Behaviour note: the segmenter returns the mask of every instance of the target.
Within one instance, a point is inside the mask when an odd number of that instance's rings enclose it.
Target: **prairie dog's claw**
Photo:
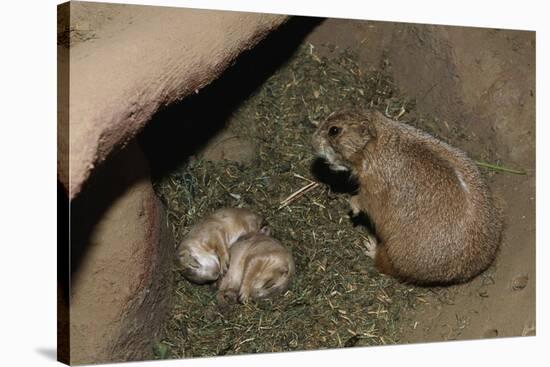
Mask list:
[[[369,234],[364,242],[365,248],[366,246],[365,254],[369,257],[373,259],[374,259],[377,249],[377,241],[373,236]]]
[[[238,298],[239,302],[243,304],[247,304],[249,301],[249,296],[246,295],[242,293],[240,294],[239,294]]]

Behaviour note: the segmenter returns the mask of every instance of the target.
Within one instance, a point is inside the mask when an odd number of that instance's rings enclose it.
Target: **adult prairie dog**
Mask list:
[[[218,283],[218,300],[222,303],[229,300],[234,301],[238,300],[244,304],[251,299],[256,299],[268,297],[274,294],[284,292],[288,287],[295,270],[295,266],[291,252],[277,240],[269,236],[269,231],[264,227],[260,232],[247,235],[238,240],[231,248],[231,258],[228,272],[224,276]]]
[[[500,212],[494,205],[488,188],[481,176],[475,163],[467,157],[465,153],[415,128],[388,118],[378,112],[368,112],[361,114],[345,113],[332,116],[320,126],[314,135],[313,144],[318,154],[326,159],[333,170],[349,170],[359,183],[359,193],[350,200],[353,213],[366,212],[374,226],[377,239],[367,244],[378,269],[382,272],[410,282],[422,284],[447,284],[467,281],[487,268],[494,259],[501,239],[502,223]]]
[[[200,284],[215,281],[227,271],[229,264],[229,248],[242,236],[250,233],[259,231],[264,223],[263,217],[247,209],[241,208],[223,208],[213,213],[192,228],[179,245],[177,253],[184,277],[193,282]]]

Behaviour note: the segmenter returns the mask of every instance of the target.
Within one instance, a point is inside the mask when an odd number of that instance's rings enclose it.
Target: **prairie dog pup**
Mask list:
[[[487,268],[494,259],[501,239],[502,223],[500,212],[494,206],[487,186],[482,179],[475,163],[468,158],[465,153],[417,129],[390,119],[378,112],[368,112],[364,114],[338,114],[331,117],[319,127],[314,135],[313,144],[318,154],[326,159],[334,170],[350,170],[359,182],[359,193],[350,200],[352,211],[356,214],[360,211],[366,212],[374,225],[377,238],[370,243],[369,255],[373,257],[379,271],[407,281],[422,284],[447,284],[467,281]]]
[[[295,271],[294,261],[290,251],[277,240],[269,236],[269,231],[265,228],[259,232],[247,235],[238,240],[231,248],[231,256],[229,270],[218,283],[218,300],[222,303],[228,299],[245,303],[249,300],[267,297],[286,290]]]
[[[248,209],[240,208],[223,208],[213,213],[199,223],[195,225],[179,245],[177,253],[184,276],[192,282],[200,284],[215,281],[227,271],[229,264],[229,248],[242,236],[250,233],[259,231],[263,224],[263,218]]]

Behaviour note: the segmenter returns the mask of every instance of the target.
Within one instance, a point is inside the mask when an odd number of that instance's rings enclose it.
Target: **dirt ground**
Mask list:
[[[220,313],[215,304],[213,288],[192,286],[175,271],[177,303],[166,326],[166,337],[157,345],[156,356],[173,358],[246,353],[535,335],[535,203],[534,34],[527,32],[473,29],[339,20],[294,19],[225,73],[221,79],[195,97],[158,115],[144,134],[144,147],[158,157],[152,160],[154,182],[167,207],[176,238],[180,238],[199,217],[219,206],[252,206],[266,214],[279,239],[290,245],[297,259],[299,276],[281,300],[238,307],[227,314]],[[288,208],[278,209],[281,200],[300,187],[295,174],[315,178],[309,141],[315,122],[334,110],[369,102],[392,117],[404,113],[402,119],[466,151],[473,159],[513,169],[516,173],[481,169],[504,212],[506,224],[504,239],[496,261],[487,271],[468,283],[449,287],[426,288],[403,285],[377,273],[361,248],[361,229],[349,221],[345,194],[322,186]],[[175,156],[186,157],[182,162],[170,162]]]
[[[344,48],[357,49],[362,60],[373,68],[389,68],[397,86],[404,92],[416,98],[416,109],[440,120],[451,129],[435,126],[432,132],[442,136],[475,158],[487,155],[505,165],[519,167],[527,175],[490,174],[489,181],[492,190],[503,206],[506,225],[502,246],[495,264],[483,275],[466,284],[430,290],[431,296],[418,309],[406,311],[408,320],[401,325],[401,341],[408,343],[531,335],[535,335],[535,168],[534,61],[535,33],[503,30],[422,26],[376,22],[364,22],[329,19],[314,30],[306,39],[327,55],[332,52],[323,47],[323,43],[332,43]]]

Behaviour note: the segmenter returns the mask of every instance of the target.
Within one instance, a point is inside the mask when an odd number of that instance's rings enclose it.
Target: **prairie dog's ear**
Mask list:
[[[186,251],[181,255],[180,256],[180,263],[186,267],[196,269],[200,268],[201,264],[199,262],[191,253]]]
[[[190,256],[190,252],[189,249],[185,248],[180,250],[179,249],[177,256],[178,254],[178,258],[183,259],[184,259]]]
[[[288,266],[286,267],[285,268],[281,270],[281,276],[283,276],[284,277],[289,275],[291,271],[289,267]]]
[[[364,118],[361,122],[361,124],[359,128],[359,134],[368,141],[376,139],[377,135],[377,133],[376,129],[373,124],[371,118]]]
[[[362,167],[360,171],[366,170],[367,166],[370,166],[369,162],[370,154],[376,149],[377,143],[377,131],[372,121],[372,112],[362,116],[362,118],[356,130],[360,138],[358,145],[362,147],[356,151],[350,158],[350,162],[356,167]]]
[[[271,231],[269,227],[266,225],[265,225],[260,228],[259,232],[265,235],[269,236],[271,235]]]

